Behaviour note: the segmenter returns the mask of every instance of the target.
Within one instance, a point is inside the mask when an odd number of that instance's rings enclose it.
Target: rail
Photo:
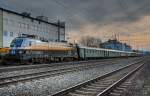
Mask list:
[[[76,85],[72,87],[70,87],[66,89],[62,90],[51,95],[49,96],[66,96],[66,94],[68,94],[70,92],[80,89],[81,87],[85,87],[86,85],[90,85],[90,84],[98,81],[99,80],[103,79],[112,75],[120,71],[129,67],[133,65],[138,64],[144,61],[142,60],[140,60],[134,63],[130,63],[132,64],[126,66],[122,68],[116,69],[115,71],[104,74],[106,75],[100,76],[98,77],[87,81]],[[97,95],[100,96],[102,95]],[[106,90],[105,91],[106,93]]]

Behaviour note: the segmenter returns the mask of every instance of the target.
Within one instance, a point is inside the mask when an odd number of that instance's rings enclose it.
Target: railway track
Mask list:
[[[74,86],[63,90],[59,92],[55,93],[49,96],[121,96],[121,94],[117,94],[120,92],[120,89],[128,85],[129,83],[124,81],[126,81],[126,80],[137,71],[143,66],[145,62],[144,61],[141,61],[137,62],[133,64],[127,65],[127,66],[116,70],[112,72],[106,74],[102,76],[87,81]],[[116,92],[112,91],[116,88],[120,85],[121,85],[122,83],[122,85],[122,87],[118,88],[118,91]],[[124,82],[126,83],[123,86],[122,82],[123,83]]]
[[[82,65],[78,64],[76,66],[76,64],[73,66],[69,65],[71,66],[65,66],[58,68],[52,68],[51,66],[50,70],[43,71],[39,72],[32,73],[19,75],[13,76],[8,77],[0,78],[0,85],[1,87],[4,86],[14,83],[26,81],[35,79],[39,79],[51,76],[62,74],[70,72],[73,72],[87,69],[92,68],[93,68],[97,67],[102,66],[102,64],[97,64],[100,62],[95,63],[91,64],[92,63],[86,64],[80,64]],[[108,63],[114,64],[112,63],[114,62],[109,62],[111,61],[103,63],[103,65],[103,66]]]
[[[122,59],[118,58],[114,58],[116,59],[111,59],[97,60],[93,60],[83,61],[69,62],[57,63],[47,64],[43,64],[29,65],[25,65],[15,66],[11,66],[3,67],[5,66],[2,67],[1,65],[0,72],[0,73],[3,72],[13,71],[22,70],[27,69],[25,70],[29,69],[33,69],[40,68],[48,67],[61,66],[68,65],[81,64],[92,63],[96,63],[100,62],[98,63],[109,62],[113,62],[111,61],[116,62],[124,59],[120,58]],[[137,59],[136,57],[135,59]]]
[[[1,87],[6,86],[10,84],[21,82],[23,82],[35,79],[39,79],[52,76],[62,74],[69,72],[73,72],[82,70],[98,67],[103,65],[101,64],[98,64],[99,62],[91,64],[90,63],[88,64],[80,64],[82,65],[78,64],[77,65],[75,64],[74,66],[70,66],[61,68],[62,67],[58,68],[51,68],[51,70],[44,71],[32,73],[19,75],[7,77],[0,78],[0,85]],[[112,65],[112,62],[104,62],[106,63],[111,63]],[[102,64],[104,65],[105,65],[104,63]],[[114,63],[116,63],[115,61]]]
[[[94,60],[82,61],[68,62],[58,63],[44,64],[40,64],[26,65],[12,66],[6,66],[8,67],[2,66],[0,68],[0,72],[15,71],[17,70],[30,69],[42,68],[46,67],[61,66],[68,65],[79,64],[92,63],[96,62],[100,62],[113,61],[111,60],[116,61],[120,60],[117,58],[113,60],[113,59],[98,60]]]

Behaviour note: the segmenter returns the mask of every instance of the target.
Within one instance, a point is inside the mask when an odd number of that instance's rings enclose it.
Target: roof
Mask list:
[[[129,53],[136,53],[134,52],[123,51],[117,50],[108,49],[100,48],[96,48],[83,46],[79,46],[79,48],[89,49],[96,50],[100,50],[109,51],[116,52]]]
[[[21,13],[16,12],[11,10],[5,9],[0,7],[0,10],[8,12],[16,15],[24,17],[30,19],[34,20],[45,23],[50,24],[56,26],[60,26],[61,28],[65,28],[65,26],[59,25],[58,24],[49,22],[42,20],[36,18],[31,16],[26,16]]]

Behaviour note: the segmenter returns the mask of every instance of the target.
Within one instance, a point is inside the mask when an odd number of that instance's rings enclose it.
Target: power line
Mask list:
[[[4,2],[2,0],[1,3],[2,8],[11,9],[15,9],[13,8]]]
[[[77,17],[81,15],[77,14],[78,12],[76,10],[70,9],[70,7],[65,6],[67,5],[63,5],[65,4],[61,2],[56,0],[50,0],[54,2],[58,5],[59,5],[65,9],[65,11],[71,15],[73,16],[69,16],[69,18],[73,17]],[[81,10],[80,11],[81,13]]]

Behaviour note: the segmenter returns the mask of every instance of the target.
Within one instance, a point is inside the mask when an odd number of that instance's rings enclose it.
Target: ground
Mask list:
[[[150,59],[144,66],[138,74],[137,72],[137,76],[132,80],[133,87],[132,85],[130,89],[129,87],[130,91],[129,89],[125,96],[150,96],[150,62],[149,64]]]

